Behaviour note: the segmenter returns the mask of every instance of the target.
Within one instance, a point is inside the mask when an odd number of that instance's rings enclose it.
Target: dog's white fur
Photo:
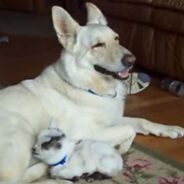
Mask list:
[[[122,171],[123,167],[123,161],[120,154],[113,147],[109,145],[105,142],[92,139],[88,139],[82,140],[78,142],[67,137],[60,129],[54,128],[49,128],[41,131],[39,135],[36,143],[34,147],[34,156],[41,160],[47,164],[52,165],[58,163],[66,157],[66,162],[61,164],[56,165],[49,168],[49,172],[52,178],[72,179],[75,177],[81,177],[84,173],[88,173],[90,175],[96,172],[99,172],[110,177],[116,175]]]
[[[119,44],[116,38],[117,34],[106,25],[106,21],[102,13],[94,4],[87,3],[88,15],[88,24],[85,26],[79,26],[65,10],[59,7],[54,7],[52,10],[53,22],[58,38],[64,49],[58,61],[44,70],[36,79],[24,81],[17,85],[6,88],[0,91],[0,181],[15,182],[21,182],[23,177],[25,182],[31,181],[34,174],[39,175],[39,172],[45,172],[45,166],[41,164],[36,165],[28,169],[31,158],[31,149],[35,141],[35,137],[43,128],[47,127],[46,123],[50,117],[55,117],[58,121],[63,123],[57,125],[70,137],[74,139],[80,139],[93,138],[105,141],[112,145],[121,144],[121,152],[126,152],[129,148],[136,134],[136,133],[160,135],[164,137],[178,138],[184,136],[184,129],[176,126],[167,126],[150,122],[144,119],[123,117],[125,92],[121,82],[110,76],[104,75],[94,70],[94,65],[97,64],[111,71],[118,72],[126,69],[121,61],[125,54],[130,54],[130,52]],[[57,181],[51,180],[45,180],[37,183],[54,183]],[[97,95],[87,92],[89,89],[95,92]],[[100,42],[104,43],[100,46],[95,45]]]

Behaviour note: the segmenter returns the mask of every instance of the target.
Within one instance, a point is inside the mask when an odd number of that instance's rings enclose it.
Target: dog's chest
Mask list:
[[[41,104],[47,113],[49,117],[53,117],[59,121],[60,123],[58,126],[63,129],[63,131],[74,138],[78,138],[89,137],[95,133],[99,128],[113,123],[116,118],[122,116],[122,99],[120,94],[115,98],[108,98],[100,97],[96,95],[85,92],[83,93],[79,92],[63,94],[63,93],[51,88],[47,88],[43,86],[27,83],[27,87],[38,97]]]
[[[54,91],[51,91],[49,96],[42,101],[43,104],[50,116],[52,116],[58,119],[61,124],[59,125],[68,135],[73,137],[74,138],[89,137],[90,135],[94,135],[94,133],[100,126],[104,126],[110,124],[115,121],[113,120],[122,114],[122,103],[120,99],[119,101],[113,100],[104,100],[94,99],[87,103],[86,104],[79,101],[74,101],[68,98],[65,98],[65,96],[61,95]]]

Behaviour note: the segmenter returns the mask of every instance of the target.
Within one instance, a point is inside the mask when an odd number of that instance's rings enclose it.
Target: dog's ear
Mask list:
[[[64,48],[69,49],[70,49],[72,45],[73,45],[75,41],[75,36],[77,28],[78,30],[79,25],[69,14],[69,13],[62,8],[58,6],[54,6],[53,8],[52,6],[52,18],[54,27],[58,38],[60,42],[63,46]]]
[[[98,24],[107,25],[107,23],[106,19],[98,7],[97,7],[92,3],[88,3],[90,2],[86,3],[87,13],[87,17],[88,15],[87,20],[87,24]]]

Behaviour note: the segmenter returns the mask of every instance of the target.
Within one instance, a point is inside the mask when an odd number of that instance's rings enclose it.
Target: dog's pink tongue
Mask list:
[[[127,69],[125,70],[124,70],[120,72],[118,72],[118,76],[121,78],[127,78],[129,74],[129,70]]]

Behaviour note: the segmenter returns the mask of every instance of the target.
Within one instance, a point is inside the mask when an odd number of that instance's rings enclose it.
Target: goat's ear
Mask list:
[[[60,42],[63,46],[65,48],[70,49],[70,47],[72,47],[75,41],[75,35],[77,30],[79,26],[79,25],[69,14],[69,13],[62,8],[58,6],[54,6],[53,8],[52,6],[52,18],[54,27],[58,38]]]
[[[107,25],[107,23],[106,19],[99,8],[92,3],[88,3],[90,2],[86,3],[87,13],[87,17],[88,15],[87,20],[87,24],[98,24]]]
[[[53,117],[51,118],[50,119],[48,125],[48,127],[49,129],[56,128],[56,121]]]

